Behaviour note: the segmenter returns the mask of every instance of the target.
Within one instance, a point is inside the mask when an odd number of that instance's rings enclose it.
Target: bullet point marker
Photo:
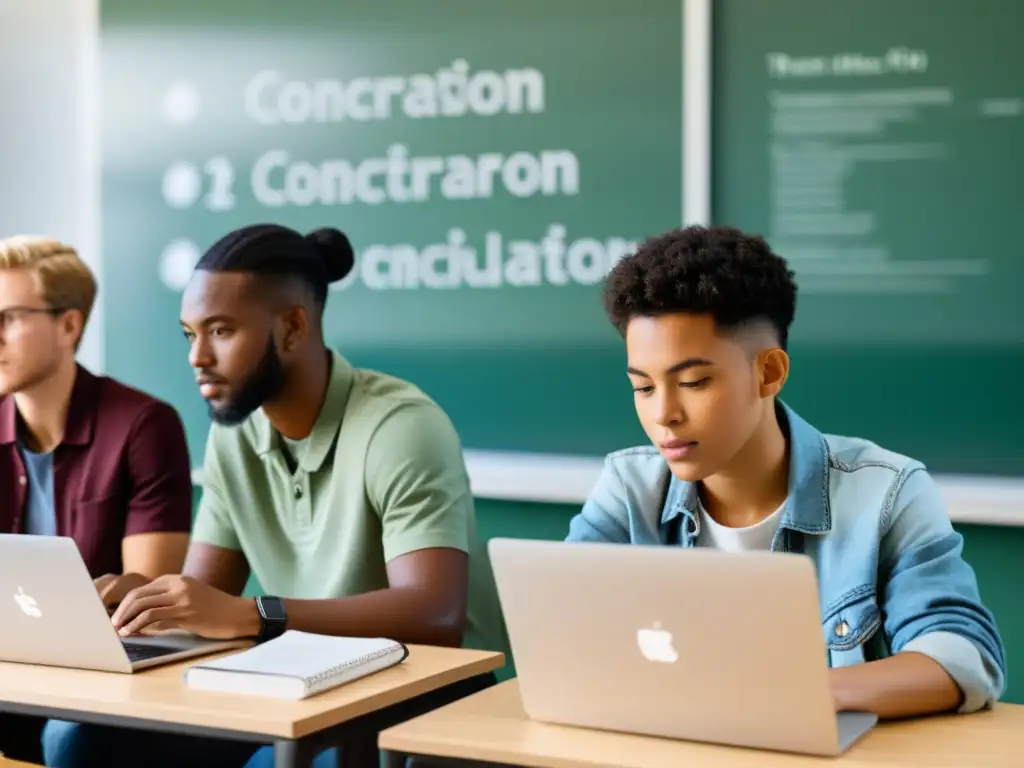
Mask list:
[[[180,291],[184,289],[192,275],[196,264],[201,256],[200,250],[196,244],[187,238],[183,238],[175,240],[168,244],[161,255],[159,267],[161,281],[171,290]]]
[[[163,105],[164,118],[170,123],[176,125],[185,125],[195,121],[199,111],[199,98],[198,93],[192,85],[186,82],[179,82],[172,85],[165,94]]]
[[[194,204],[200,195],[202,181],[198,170],[188,162],[177,162],[166,170],[162,181],[162,192],[166,202],[169,206],[179,209],[186,208]]]

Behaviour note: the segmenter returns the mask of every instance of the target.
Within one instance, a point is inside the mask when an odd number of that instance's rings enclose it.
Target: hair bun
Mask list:
[[[323,260],[327,268],[329,282],[334,282],[340,280],[348,275],[354,266],[355,260],[354,252],[349,239],[346,234],[335,228],[326,227],[312,231],[304,237],[317,251]]]

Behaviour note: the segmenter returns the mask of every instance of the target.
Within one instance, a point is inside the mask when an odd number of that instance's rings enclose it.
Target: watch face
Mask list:
[[[275,597],[261,597],[260,602],[261,611],[267,621],[283,621],[287,618],[282,601]]]

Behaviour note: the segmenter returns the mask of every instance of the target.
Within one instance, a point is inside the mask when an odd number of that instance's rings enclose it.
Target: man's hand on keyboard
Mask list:
[[[254,600],[230,595],[202,582],[186,576],[166,575],[131,590],[121,601],[112,618],[115,627],[123,637],[135,634],[147,634],[179,629],[210,639],[230,639],[256,636],[259,632],[259,616]]]
[[[123,575],[108,574],[95,579],[94,583],[101,598],[111,614],[116,607],[131,590],[149,583],[150,579],[140,574],[128,573]]]

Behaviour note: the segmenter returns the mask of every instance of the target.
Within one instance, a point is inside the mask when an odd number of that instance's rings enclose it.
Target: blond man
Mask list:
[[[113,605],[131,588],[163,574],[180,572],[188,544],[192,498],[187,444],[179,417],[169,405],[108,378],[94,375],[76,362],[75,355],[98,291],[92,273],[71,247],[50,238],[19,236],[0,241],[0,533],[70,536],[75,540],[104,600]],[[0,750],[14,756],[15,747],[5,747],[4,731],[16,730],[0,716]]]

